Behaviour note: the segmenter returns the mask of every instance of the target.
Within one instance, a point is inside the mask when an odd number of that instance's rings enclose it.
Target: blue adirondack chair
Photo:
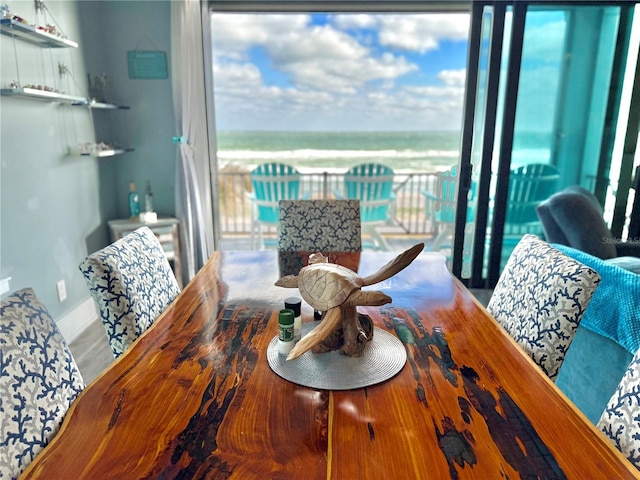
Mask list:
[[[255,249],[255,235],[257,231],[260,247],[264,249],[264,243],[262,227],[266,225],[277,227],[279,216],[279,200],[287,200],[300,199],[300,174],[294,167],[280,163],[274,162],[257,166],[250,174],[253,191],[251,195],[252,209],[251,242],[252,248]]]
[[[344,179],[344,192],[334,192],[337,199],[356,199],[360,201],[360,208],[362,229],[372,236],[374,244],[374,248],[388,250],[385,240],[376,230],[376,225],[390,223],[393,217],[393,208],[395,200],[395,195],[393,191],[394,171],[385,165],[373,163],[356,165],[346,172]]]

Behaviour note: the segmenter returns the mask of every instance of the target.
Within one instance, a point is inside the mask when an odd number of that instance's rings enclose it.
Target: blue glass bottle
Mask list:
[[[130,182],[130,192],[128,197],[130,218],[135,218],[139,217],[140,211],[139,197],[135,190],[136,187],[134,182]]]

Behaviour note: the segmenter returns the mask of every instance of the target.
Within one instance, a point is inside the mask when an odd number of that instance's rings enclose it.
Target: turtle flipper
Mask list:
[[[288,275],[281,278],[275,282],[276,287],[277,286],[289,288],[297,288],[298,286],[298,276],[294,275]]]
[[[300,356],[323,341],[327,337],[340,325],[342,320],[340,307],[333,307],[326,312],[322,321],[319,325],[301,339],[290,352],[287,358],[287,361],[292,360]]]
[[[381,306],[392,302],[392,298],[380,291],[356,291],[346,300],[343,306]]]
[[[394,259],[389,262],[375,273],[364,278],[362,283],[366,286],[378,283],[392,277],[405,268],[421,253],[424,248],[424,243],[419,243],[402,253]]]

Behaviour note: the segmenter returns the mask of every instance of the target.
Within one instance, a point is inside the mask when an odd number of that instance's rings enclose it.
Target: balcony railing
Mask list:
[[[433,226],[425,210],[426,206],[424,191],[436,192],[437,173],[411,173],[395,172],[393,188],[396,198],[393,210],[394,216],[389,225],[402,234],[433,234]],[[226,169],[219,172],[219,187],[220,223],[222,235],[229,234],[249,234],[251,230],[251,206],[250,195],[252,190],[249,171],[230,171]],[[301,173],[301,195],[310,194],[310,198],[335,198],[334,192],[343,192],[343,174],[328,172]],[[274,228],[271,233],[276,233]]]

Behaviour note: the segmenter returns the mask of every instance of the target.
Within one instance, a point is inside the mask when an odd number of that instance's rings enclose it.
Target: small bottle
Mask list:
[[[282,309],[279,313],[279,319],[278,317],[279,326],[278,349],[278,353],[282,355],[288,355],[294,347],[295,343],[293,339],[294,337],[294,312],[289,309]]]
[[[151,190],[150,181],[146,181],[145,194],[145,212],[153,212],[153,194]]]
[[[301,329],[302,325],[301,312],[301,299],[294,297],[290,297],[285,300],[284,304],[286,309],[291,309],[294,313],[294,342],[300,341],[301,337]]]
[[[139,199],[138,195],[135,190],[136,186],[134,182],[130,182],[129,188],[130,190],[128,197],[129,209],[130,217],[132,218],[139,217],[140,211]]]

